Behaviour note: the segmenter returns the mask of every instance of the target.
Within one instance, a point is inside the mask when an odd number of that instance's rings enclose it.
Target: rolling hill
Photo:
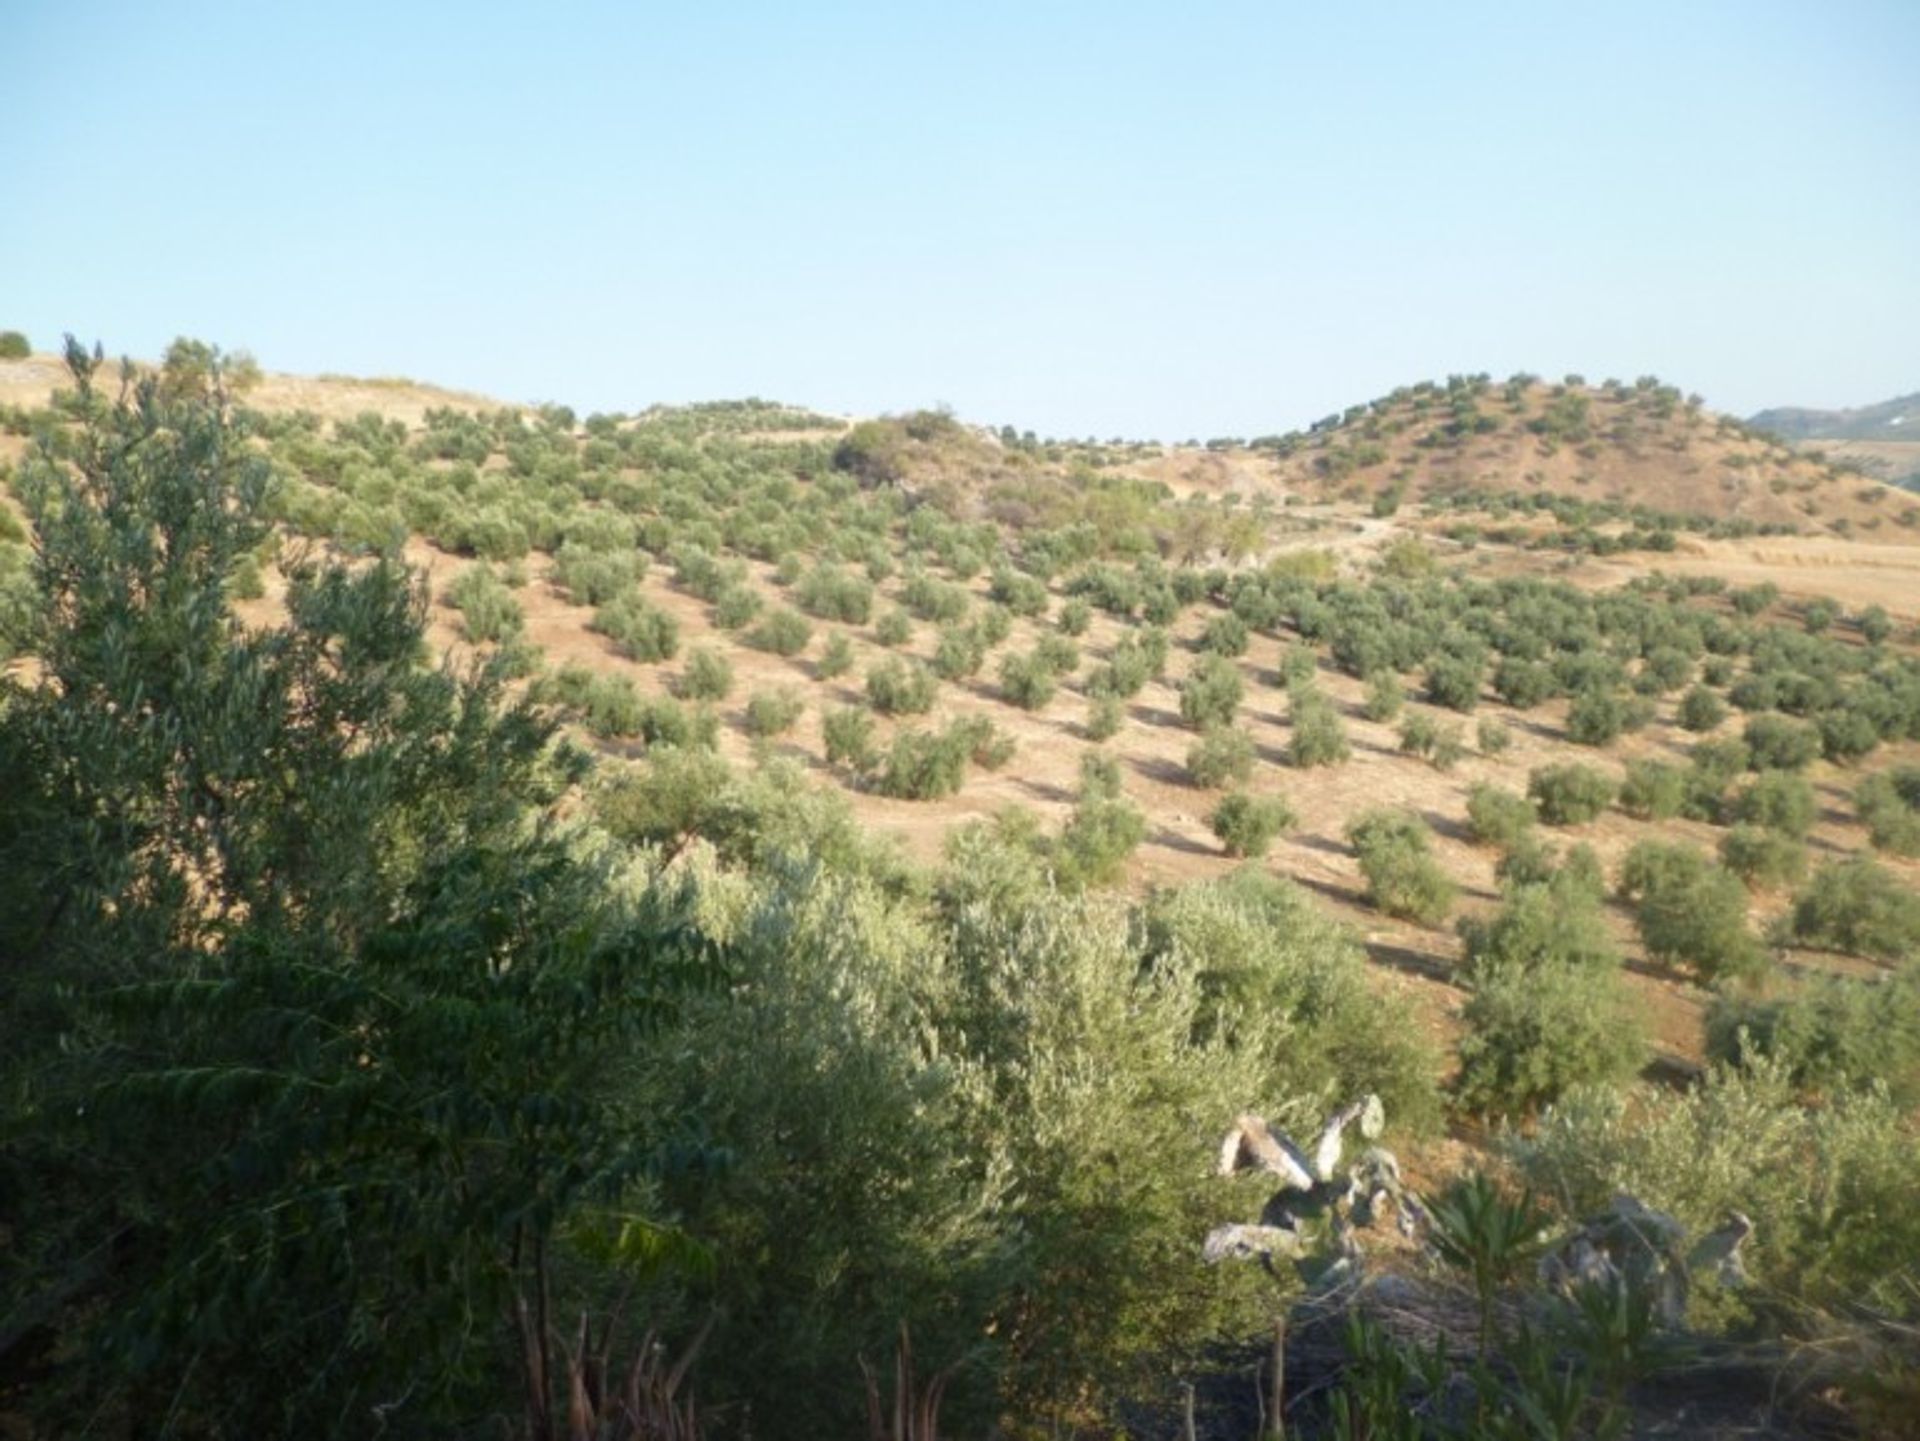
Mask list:
[[[1750,427],[1789,440],[1812,459],[1827,461],[1909,489],[1920,488],[1920,391],[1873,405],[1854,409],[1826,410],[1786,407],[1765,410],[1749,418]]]

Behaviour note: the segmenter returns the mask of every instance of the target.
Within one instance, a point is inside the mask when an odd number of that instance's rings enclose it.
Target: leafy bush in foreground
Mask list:
[[[1860,819],[1868,828],[1872,843],[1877,849],[1901,856],[1920,856],[1920,766],[1900,765],[1869,777],[1856,788],[1854,798]]]
[[[1467,806],[1469,829],[1475,842],[1510,851],[1534,831],[1536,817],[1532,803],[1521,795],[1484,782],[1477,782],[1470,789]]]
[[[1739,1063],[1761,1055],[1783,1064],[1794,1087],[1828,1096],[1884,1085],[1897,1103],[1909,1106],[1920,1099],[1920,969],[1910,965],[1892,976],[1862,980],[1845,976],[1815,974],[1803,979],[1791,993],[1759,1001],[1717,997],[1707,1015],[1708,1054],[1716,1060]]]
[[[1823,865],[1796,899],[1788,921],[1791,935],[1802,943],[1882,960],[1893,960],[1920,953],[1920,897],[1889,870],[1870,859],[1857,858]]]
[[[1529,774],[1528,793],[1535,803],[1542,820],[1555,825],[1578,824],[1596,819],[1613,801],[1617,789],[1610,777],[1592,767],[1576,763],[1560,763],[1536,769]]]
[[[1283,798],[1276,796],[1255,796],[1245,791],[1235,791],[1221,798],[1210,819],[1211,829],[1229,856],[1259,859],[1266,855],[1276,837],[1296,823],[1296,817]]]
[[[1751,978],[1767,969],[1768,955],[1747,929],[1747,892],[1736,877],[1715,865],[1693,846],[1646,841],[1633,847],[1622,864],[1619,893],[1635,906],[1635,921],[1649,954],[1666,963],[1687,965],[1705,981],[1722,977]]]

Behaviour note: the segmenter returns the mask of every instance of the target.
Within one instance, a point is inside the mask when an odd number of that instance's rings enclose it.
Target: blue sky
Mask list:
[[[7,112],[0,126],[0,320],[49,349],[63,330],[147,356],[181,332],[252,350],[271,369],[403,375],[588,410],[756,393],[859,414],[946,402],[967,418],[1054,433],[1178,438],[1283,430],[1405,382],[1462,371],[1661,375],[1736,413],[1771,404],[1861,404],[1920,387],[1920,3],[1348,4],[547,4],[152,4],[0,0]]]

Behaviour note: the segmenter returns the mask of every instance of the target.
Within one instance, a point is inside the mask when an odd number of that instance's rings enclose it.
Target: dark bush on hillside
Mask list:
[[[27,336],[18,330],[0,331],[0,361],[12,361],[28,359],[31,354],[31,346]]]
[[[1056,621],[1062,634],[1073,637],[1085,635],[1091,623],[1091,606],[1083,599],[1075,598],[1068,601],[1062,606]]]
[[[785,608],[777,608],[769,613],[744,635],[745,641],[750,647],[785,657],[796,656],[803,651],[811,638],[812,626],[801,614]]]
[[[1190,746],[1186,759],[1187,769],[1194,785],[1207,789],[1217,789],[1236,782],[1243,783],[1251,776],[1255,758],[1253,739],[1242,729],[1230,726],[1211,726]]]
[[[470,641],[492,643],[505,641],[520,633],[524,620],[520,605],[509,588],[485,565],[475,565],[463,572],[447,587],[446,600],[461,612],[463,629]]]
[[[1291,709],[1292,728],[1287,753],[1290,765],[1301,768],[1338,764],[1348,759],[1351,753],[1343,722],[1332,702],[1317,692],[1307,691],[1294,699]]]
[[[763,599],[758,591],[743,583],[730,586],[721,592],[714,603],[714,624],[720,629],[730,631],[739,630],[759,615],[763,607]]]
[[[1246,624],[1237,616],[1229,612],[1215,617],[1204,628],[1200,641],[1200,650],[1230,658],[1244,655],[1249,646],[1249,633]]]
[[[1743,1064],[1760,1055],[1785,1065],[1795,1086],[1828,1097],[1885,1084],[1896,1102],[1907,1107],[1920,1101],[1920,970],[1910,966],[1891,976],[1864,980],[1834,975],[1810,975],[1787,995],[1760,1001],[1717,996],[1707,1015],[1707,1054],[1716,1061]]]
[[[639,734],[644,708],[629,676],[600,672],[579,664],[569,664],[541,679],[532,688],[531,697],[538,703],[557,704],[581,721],[593,735],[603,738],[631,737]]]
[[[1096,695],[1089,701],[1085,730],[1087,738],[1097,742],[1108,740],[1118,733],[1124,721],[1125,711],[1123,703],[1116,697],[1109,695]]]
[[[853,668],[854,656],[851,643],[844,633],[836,631],[829,634],[814,667],[814,674],[818,680],[831,680],[845,674]]]
[[[1823,865],[1797,897],[1789,919],[1790,933],[1801,943],[1888,962],[1920,953],[1920,896],[1889,870],[1871,860],[1860,858]]]
[[[902,590],[902,601],[907,610],[922,621],[945,623],[957,622],[965,616],[971,602],[967,590],[959,584],[940,581],[922,572],[917,572],[908,578]]]
[[[1511,850],[1533,833],[1536,819],[1532,803],[1521,795],[1484,782],[1476,782],[1470,790],[1467,805],[1469,831],[1476,843]]]
[[[999,672],[1001,693],[1009,703],[1027,710],[1038,710],[1050,702],[1058,689],[1056,671],[1037,653],[1004,655],[1000,663]]]
[[[1296,823],[1295,815],[1284,799],[1277,796],[1254,796],[1245,791],[1234,791],[1221,799],[1210,818],[1211,828],[1229,856],[1260,859],[1268,853],[1275,838]]]
[[[709,646],[696,646],[689,654],[683,671],[675,688],[682,698],[697,701],[722,700],[733,689],[734,675],[731,664],[724,655]]]
[[[744,713],[744,721],[749,734],[764,738],[784,734],[796,724],[805,708],[803,698],[793,689],[784,687],[776,690],[757,691],[749,697]]]
[[[1034,577],[1003,567],[994,570],[989,589],[990,598],[1015,615],[1029,617],[1043,615],[1050,599],[1045,583]]]
[[[591,627],[608,636],[627,657],[643,663],[653,663],[672,658],[679,648],[679,627],[673,616],[648,602],[636,592],[627,592],[602,605],[595,613]]]
[[[1476,727],[1476,743],[1479,751],[1483,756],[1494,757],[1506,753],[1512,744],[1511,732],[1505,724],[1491,717],[1481,718]]]
[[[1648,842],[1636,844],[1623,861],[1619,887],[1622,897],[1634,905],[1636,923],[1649,955],[1667,964],[1685,966],[1707,983],[1721,978],[1748,979],[1765,972],[1769,957],[1747,928],[1747,894],[1741,882],[1690,845]]]
[[[1393,720],[1400,712],[1404,703],[1404,690],[1397,676],[1389,671],[1379,671],[1370,676],[1367,681],[1362,710],[1367,719],[1382,723]]]
[[[923,714],[931,709],[938,687],[938,679],[919,662],[890,656],[875,665],[867,673],[865,687],[869,702],[876,711],[889,715]]]
[[[874,638],[880,645],[888,647],[898,647],[905,644],[911,639],[913,632],[912,620],[905,610],[896,607],[890,609],[882,615],[874,628]]]
[[[1812,785],[1803,777],[1790,771],[1767,770],[1758,775],[1733,801],[1730,814],[1738,821],[1767,828],[1795,838],[1803,837],[1811,827],[1819,809]]]
[[[1619,807],[1628,814],[1642,820],[1667,820],[1679,815],[1686,799],[1686,773],[1677,766],[1653,760],[1636,760],[1628,763],[1620,790]]]
[[[1807,864],[1806,846],[1792,835],[1754,825],[1741,824],[1733,827],[1721,838],[1719,849],[1722,863],[1754,889],[1775,889],[1799,883],[1805,877]]]
[[[827,712],[821,721],[826,758],[830,764],[845,766],[857,774],[862,774],[874,768],[879,758],[875,745],[875,722],[871,711],[857,706],[849,706]]]
[[[1812,724],[1776,714],[1762,714],[1750,718],[1743,729],[1743,738],[1749,750],[1749,765],[1755,770],[1800,770],[1822,755],[1819,732]]]
[[[1736,779],[1745,773],[1750,757],[1744,742],[1735,738],[1698,741],[1689,753],[1689,764],[1686,776],[1686,794],[1682,813],[1688,817],[1714,823],[1724,822],[1728,808],[1727,791]]]
[[[1552,825],[1568,825],[1589,822],[1602,814],[1614,799],[1617,788],[1612,779],[1595,768],[1577,763],[1562,763],[1536,769],[1529,774],[1528,794],[1535,804],[1541,819]]]
[[[575,604],[599,606],[630,590],[645,576],[645,554],[636,550],[606,551],[568,540],[555,552],[549,574],[553,583],[560,587]]]
[[[1560,687],[1550,667],[1534,662],[1507,657],[1502,659],[1496,670],[1493,682],[1494,691],[1503,701],[1517,709],[1530,709],[1559,693]]]
[[[1601,893],[1576,871],[1558,873],[1542,884],[1517,885],[1510,890],[1505,902],[1490,920],[1465,920],[1459,926],[1470,976],[1492,967],[1516,966],[1526,969],[1563,965],[1609,970],[1618,968],[1622,957],[1602,914]]]
[[[1425,696],[1431,703],[1462,712],[1472,711],[1478,705],[1483,677],[1481,665],[1476,661],[1454,656],[1446,656],[1435,660],[1426,671]]]
[[[1128,858],[1146,836],[1146,821],[1142,812],[1115,790],[1087,787],[1054,846],[1054,869],[1062,884],[1074,888],[1106,885],[1119,877]]]
[[[1710,731],[1720,725],[1728,714],[1728,707],[1715,692],[1703,685],[1696,685],[1685,693],[1678,708],[1677,719],[1682,728],[1694,732]]]
[[[1635,1016],[1616,970],[1551,963],[1541,966],[1489,965],[1478,971],[1460,1016],[1466,1030],[1459,1043],[1460,1068],[1455,1090],[1462,1108],[1481,1115],[1524,1114],[1559,1099],[1581,1085],[1615,1085],[1631,1077],[1643,1064],[1648,1048],[1643,1027]]]
[[[1901,856],[1920,856],[1920,765],[1900,765],[1867,778],[1855,790],[1855,803],[1860,819],[1868,828],[1872,843],[1877,849]]]
[[[815,617],[856,625],[867,625],[872,612],[873,586],[865,577],[830,563],[816,566],[799,580],[794,590],[794,599],[800,609]]]
[[[972,746],[972,736],[959,728],[949,727],[940,731],[908,728],[896,732],[880,766],[875,783],[881,794],[898,799],[925,800],[945,798],[957,792],[963,783]]]
[[[1202,654],[1179,691],[1182,718],[1189,725],[1201,730],[1211,725],[1230,725],[1244,695],[1244,683],[1239,669],[1232,661],[1218,655]]]
[[[1570,707],[1567,726],[1569,738],[1579,744],[1600,747],[1610,744],[1623,733],[1643,728],[1652,715],[1651,705],[1643,699],[1625,696],[1615,691],[1597,688],[1584,690],[1576,695]]]
[[[1388,915],[1432,926],[1443,919],[1454,903],[1457,889],[1431,855],[1427,827],[1407,812],[1376,810],[1359,817],[1347,829],[1347,839],[1358,857],[1371,903]]]

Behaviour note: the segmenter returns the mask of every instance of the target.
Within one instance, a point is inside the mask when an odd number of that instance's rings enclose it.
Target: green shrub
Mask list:
[[[1484,782],[1476,782],[1470,789],[1467,805],[1469,831],[1476,842],[1510,851],[1534,833],[1536,817],[1532,803],[1521,795]]]
[[[784,734],[796,724],[805,707],[802,697],[791,688],[783,687],[776,690],[755,691],[749,698],[744,713],[745,725],[750,735],[763,738]]]
[[[535,685],[532,698],[541,703],[557,703],[581,721],[591,733],[602,738],[621,738],[639,735],[646,710],[629,676],[595,671],[572,662]]]
[[[1425,696],[1431,703],[1464,712],[1473,710],[1479,702],[1482,679],[1482,666],[1476,661],[1456,656],[1443,656],[1429,666],[1426,677]]]
[[[27,336],[18,330],[0,331],[0,361],[14,361],[27,359],[32,355],[31,346]]]
[[[950,726],[942,731],[906,728],[896,732],[880,766],[876,784],[881,793],[892,798],[918,800],[940,799],[958,792],[963,782],[971,749],[971,736]]]
[[[1067,636],[1078,637],[1084,635],[1089,627],[1091,619],[1091,607],[1083,598],[1069,599],[1062,607],[1057,620],[1060,631]]]
[[[1713,730],[1725,720],[1728,712],[1726,704],[1714,691],[1703,685],[1695,685],[1685,693],[1678,708],[1677,717],[1679,724],[1688,731],[1701,732]]]
[[[843,632],[836,631],[829,633],[814,667],[814,674],[818,680],[831,680],[849,672],[854,664],[854,654],[850,640]]]
[[[1267,854],[1275,838],[1296,824],[1296,817],[1284,799],[1277,796],[1257,797],[1243,790],[1236,790],[1223,797],[1210,818],[1211,829],[1229,856],[1259,859]]]
[[[1695,744],[1690,752],[1683,815],[1717,824],[1724,820],[1727,809],[1726,793],[1734,780],[1746,771],[1750,757],[1745,743],[1735,737],[1716,740],[1704,740]]]
[[[509,588],[486,565],[474,565],[462,572],[447,588],[446,600],[461,612],[463,629],[469,640],[478,643],[502,642],[518,634],[525,624],[521,607]]]
[[[1204,628],[1199,643],[1201,651],[1231,658],[1244,655],[1249,646],[1249,632],[1244,620],[1229,612],[1213,617]]]
[[[575,604],[600,606],[633,589],[645,574],[645,556],[636,550],[608,551],[568,540],[554,554],[549,574],[551,581],[563,590]]]
[[[940,629],[931,663],[933,672],[945,681],[960,681],[977,674],[984,661],[985,647],[976,628],[969,625],[948,625]]]
[[[913,630],[912,619],[904,609],[894,608],[883,614],[873,630],[877,642],[883,646],[898,647],[905,644],[911,639]]]
[[[636,591],[630,591],[597,608],[591,627],[608,636],[627,657],[645,663],[653,663],[673,658],[679,647],[679,626],[673,616],[648,602]]]
[[[1220,788],[1232,782],[1244,783],[1251,775],[1255,758],[1255,748],[1252,739],[1244,730],[1229,726],[1214,726],[1208,728],[1189,748],[1185,764],[1194,785],[1208,789]]]
[[[759,592],[747,584],[735,584],[720,592],[714,603],[714,624],[722,630],[731,631],[739,630],[757,617],[763,609],[763,601]]]
[[[1709,1009],[1706,1024],[1708,1057],[1716,1061],[1742,1065],[1763,1056],[1785,1067],[1794,1087],[1826,1097],[1885,1085],[1895,1101],[1905,1107],[1920,1102],[1920,969],[1909,966],[1890,976],[1865,979],[1818,973],[1808,975],[1787,995],[1760,1000],[1717,996]]]
[[[1200,730],[1213,725],[1230,725],[1244,695],[1244,683],[1239,668],[1233,661],[1217,655],[1203,654],[1198,660],[1180,690],[1180,707],[1182,718],[1190,726]]]
[[[1854,798],[1859,817],[1868,829],[1873,847],[1902,857],[1920,855],[1920,765],[1900,765],[1868,777],[1855,789]]]
[[[1382,723],[1393,720],[1400,712],[1404,703],[1404,690],[1397,676],[1388,671],[1379,671],[1368,677],[1362,709],[1367,719]]]
[[[1856,858],[1822,866],[1796,898],[1788,923],[1792,937],[1805,944],[1882,960],[1897,960],[1920,952],[1920,897],[1896,875],[1872,860]]]
[[[1664,762],[1649,760],[1634,760],[1627,764],[1618,799],[1619,807],[1628,814],[1642,820],[1669,820],[1680,814],[1686,799],[1686,774],[1681,768]]]
[[[726,657],[711,647],[702,645],[692,649],[676,686],[676,693],[688,700],[707,701],[723,699],[731,692],[734,682],[733,668]]]
[[[1598,818],[1614,800],[1617,788],[1612,779],[1595,768],[1577,763],[1559,763],[1535,769],[1529,774],[1528,794],[1534,801],[1541,819],[1552,825],[1580,824]]]
[[[865,687],[869,702],[875,710],[888,715],[924,714],[931,709],[939,684],[938,679],[921,663],[896,657],[888,657],[870,668],[866,676]]]
[[[1614,1085],[1631,1077],[1645,1061],[1649,1043],[1616,969],[1551,962],[1533,966],[1490,964],[1477,971],[1460,1016],[1466,1032],[1459,1041],[1460,1070],[1455,1085],[1460,1104],[1470,1112],[1486,1115],[1527,1113],[1585,1085]]]
[[[1051,634],[1043,633],[1035,641],[1033,652],[1034,657],[1054,673],[1056,677],[1068,677],[1077,669],[1081,659],[1079,649],[1071,638],[1063,634]]]
[[[1318,693],[1311,691],[1296,697],[1292,705],[1291,726],[1287,752],[1289,763],[1299,768],[1338,764],[1348,759],[1351,753],[1343,722],[1333,703]]]
[[[1801,770],[1822,754],[1819,731],[1811,724],[1778,714],[1761,714],[1748,719],[1742,735],[1749,752],[1749,765],[1756,770]]]
[[[1063,885],[1074,888],[1105,885],[1118,878],[1127,860],[1147,834],[1144,814],[1120,795],[1084,793],[1060,835],[1054,851],[1054,868]]]
[[[1441,733],[1440,726],[1436,718],[1425,712],[1408,712],[1399,728],[1399,748],[1402,753],[1430,759],[1439,742]]]
[[[802,653],[811,638],[812,626],[806,618],[795,611],[782,607],[770,611],[745,636],[746,643],[753,648],[785,657],[792,657]]]
[[[1645,841],[1634,846],[1623,861],[1619,887],[1622,897],[1634,905],[1636,924],[1649,955],[1669,965],[1685,965],[1706,983],[1722,978],[1749,979],[1767,970],[1768,956],[1747,928],[1747,893],[1737,877],[1717,866],[1691,845]]]
[[[1652,716],[1652,710],[1645,700],[1623,696],[1612,690],[1591,688],[1580,691],[1574,698],[1569,711],[1566,733],[1575,743],[1598,747],[1609,745],[1624,732],[1642,728]]]
[[[1457,889],[1431,855],[1427,827],[1408,812],[1380,810],[1365,813],[1348,826],[1347,834],[1367,882],[1369,902],[1388,915],[1432,926],[1444,918],[1454,903]]]
[[[1920,1254],[1920,1213],[1909,1202],[1920,1190],[1920,1149],[1911,1144],[1900,1108],[1886,1095],[1857,1094],[1816,1109],[1802,1106],[1786,1066],[1759,1058],[1745,1067],[1714,1065],[1703,1083],[1681,1091],[1660,1085],[1630,1096],[1608,1088],[1582,1087],[1567,1095],[1525,1135],[1512,1134],[1505,1147],[1520,1176],[1540,1194],[1557,1196],[1569,1216],[1596,1214],[1622,1192],[1677,1219],[1696,1238],[1712,1232],[1736,1210],[1749,1217],[1765,1244],[1748,1247],[1754,1290],[1803,1306],[1911,1305],[1911,1279],[1888,1259]],[[1696,1304],[1712,1304],[1708,1286],[1697,1275]]]
[[[1000,687],[1003,695],[1009,703],[1027,710],[1039,710],[1051,701],[1057,690],[1057,674],[1043,657],[1035,653],[1023,654],[1011,653],[1003,656],[999,668]]]
[[[1722,863],[1750,886],[1757,889],[1775,889],[1799,883],[1805,877],[1807,865],[1806,847],[1800,840],[1788,834],[1754,825],[1741,824],[1733,827],[1720,839],[1719,850]]]
[[[1124,721],[1125,711],[1123,703],[1116,697],[1108,695],[1097,695],[1089,702],[1085,731],[1087,738],[1097,742],[1108,740],[1118,733]]]
[[[1502,659],[1496,670],[1493,682],[1495,692],[1505,703],[1517,709],[1526,710],[1532,709],[1560,692],[1561,688],[1552,670],[1546,665],[1509,656]]]
[[[922,571],[909,576],[902,590],[902,603],[915,616],[923,621],[946,623],[956,622],[964,617],[970,605],[969,594],[963,586],[938,580]]]
[[[863,774],[873,769],[879,760],[875,744],[875,724],[872,712],[860,706],[847,706],[827,712],[821,721],[826,758],[830,764],[845,766],[857,774]]]
[[[1494,757],[1504,754],[1510,747],[1512,738],[1509,728],[1501,722],[1491,717],[1484,717],[1478,723],[1476,729],[1476,744],[1481,754],[1488,757]]]
[[[1526,971],[1559,965],[1610,971],[1619,967],[1621,955],[1604,918],[1601,892],[1576,870],[1558,872],[1543,883],[1512,886],[1501,908],[1488,920],[1465,920],[1459,926],[1469,976],[1475,976],[1486,970],[1516,967]]]
[[[873,586],[865,577],[830,564],[819,564],[800,579],[794,589],[794,600],[801,610],[818,618],[853,625],[867,625],[872,612]]]
[[[1812,786],[1804,777],[1789,771],[1769,770],[1758,775],[1734,800],[1730,813],[1738,821],[1767,828],[1794,838],[1805,837],[1817,814],[1818,804]]]

